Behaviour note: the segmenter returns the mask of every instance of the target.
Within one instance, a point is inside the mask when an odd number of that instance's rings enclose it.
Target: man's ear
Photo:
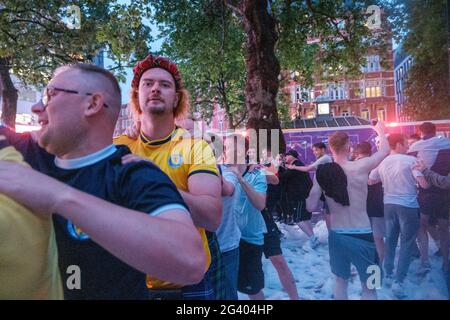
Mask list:
[[[94,93],[90,98],[87,108],[85,110],[85,116],[91,116],[95,115],[101,111],[103,111],[102,110],[104,106],[104,98],[102,94],[98,93]]]

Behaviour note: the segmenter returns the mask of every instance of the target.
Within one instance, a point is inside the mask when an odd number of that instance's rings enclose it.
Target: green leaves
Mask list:
[[[166,0],[151,2],[154,9],[154,20],[159,23],[160,32],[165,41],[161,52],[178,62],[184,81],[192,96],[192,112],[199,112],[206,121],[211,120],[215,104],[219,104],[225,108],[229,118],[229,123],[232,128],[242,120],[245,109],[244,97],[245,75],[244,53],[242,46],[244,35],[238,21],[221,1],[193,1]]]
[[[107,51],[110,57],[118,63],[112,67],[119,74],[127,66],[133,63],[133,53],[147,51],[151,40],[150,33],[150,27],[145,24],[143,20],[149,17],[149,0],[134,1],[130,5],[120,4],[116,1],[94,0],[69,1],[39,1],[7,0],[2,2],[0,13],[0,57],[11,57],[12,69],[17,76],[26,82],[41,85],[48,81],[52,70],[60,64],[79,61],[91,61],[101,49]],[[65,9],[71,5],[79,6],[81,17],[79,29],[69,29],[66,24],[70,17]]]
[[[180,63],[183,76],[193,97],[193,108],[208,117],[212,114],[214,103],[221,105],[226,111],[231,127],[235,126],[245,114],[245,84],[246,72],[244,43],[247,35],[244,33],[242,16],[239,9],[246,5],[250,5],[251,1],[207,0],[160,0],[151,2],[154,9],[153,19],[157,22],[164,40],[163,53]],[[367,21],[366,8],[374,1],[345,1],[325,0],[321,1],[275,0],[271,2],[271,14],[278,20],[277,29],[279,38],[275,53],[280,62],[282,70],[294,70],[299,73],[298,80],[306,87],[318,80],[335,80],[343,76],[352,77],[360,74],[360,65],[364,63],[364,57],[369,46],[382,43],[386,34],[381,31],[375,34],[371,33],[365,25]],[[289,107],[283,96],[281,89],[277,100],[282,109],[279,114],[286,124],[289,119]],[[314,38],[319,40],[315,43],[308,43]]]
[[[404,111],[405,115],[417,120],[444,119],[450,117],[450,95],[448,63],[449,59],[447,50],[448,44],[445,17],[446,13],[445,8],[446,0],[425,1],[420,0],[398,1],[390,7],[390,11],[397,40],[403,42],[403,48],[407,54],[412,55],[413,63],[410,69],[405,88],[407,99]]]

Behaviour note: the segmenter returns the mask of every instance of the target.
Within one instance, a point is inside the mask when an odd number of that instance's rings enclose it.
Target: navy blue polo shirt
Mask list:
[[[125,146],[116,146],[112,145],[96,153],[83,158],[66,161],[58,160],[37,145],[32,139],[30,134],[17,134],[4,128],[0,128],[0,135],[6,136],[10,144],[16,147],[23,155],[25,159],[32,167],[77,189],[126,208],[155,215],[162,214],[170,208],[179,208],[187,211],[187,207],[175,186],[167,176],[157,166],[145,161],[123,165],[120,159],[131,151]],[[146,275],[121,261],[95,242],[86,234],[71,222],[56,213],[53,217],[59,257],[59,266],[64,287],[64,299],[147,299]],[[73,273],[67,272],[69,267],[74,265],[80,268],[81,274],[81,289],[69,289],[66,283]]]

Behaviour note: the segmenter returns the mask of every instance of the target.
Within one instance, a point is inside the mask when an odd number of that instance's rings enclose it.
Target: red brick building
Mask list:
[[[361,67],[362,75],[359,79],[348,80],[344,78],[340,81],[336,83],[316,83],[313,88],[304,88],[300,86],[293,80],[286,89],[290,94],[290,99],[291,117],[294,119],[298,114],[304,119],[316,117],[316,99],[318,98],[330,102],[330,109],[334,116],[357,116],[368,120],[376,118],[389,122],[395,122],[399,120],[396,114],[393,61],[393,54],[390,50],[388,65],[393,67],[387,71],[381,67],[380,56],[373,54],[366,57],[366,65]]]
[[[128,104],[122,104],[121,109],[118,120],[117,119],[116,127],[114,133],[115,137],[120,135],[124,133],[126,129],[132,125],[133,123],[133,119],[131,114],[131,110],[129,109]]]

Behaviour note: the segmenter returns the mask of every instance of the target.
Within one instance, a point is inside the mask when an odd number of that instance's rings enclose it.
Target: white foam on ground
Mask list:
[[[314,227],[315,235],[319,238],[320,246],[313,251],[310,246],[306,235],[296,225],[292,226],[279,224],[280,229],[284,235],[281,241],[283,254],[295,278],[300,298],[308,300],[331,300],[334,284],[334,276],[330,270],[327,240],[328,240],[328,233],[325,222],[321,220]],[[407,296],[405,299],[418,300],[447,300],[448,296],[445,278],[441,270],[442,257],[432,256],[438,246],[430,239],[430,260],[433,270],[422,278],[416,274],[420,264],[419,259],[413,260],[410,266],[408,275],[404,283]],[[265,285],[264,292],[266,299],[275,300],[281,300],[290,299],[282,287],[275,269],[268,259],[263,258],[263,268],[265,276]],[[360,299],[361,289],[359,278],[354,269],[352,277],[349,281],[348,294],[350,300]],[[391,300],[399,299],[393,295],[391,289],[383,287],[377,291],[378,299]],[[247,295],[239,293],[239,299],[248,300]]]

